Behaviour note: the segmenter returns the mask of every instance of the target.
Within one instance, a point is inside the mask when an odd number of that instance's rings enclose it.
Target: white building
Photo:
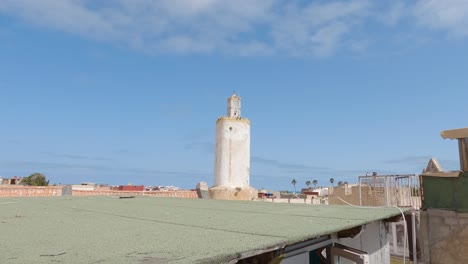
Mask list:
[[[210,197],[216,199],[225,199],[250,200],[256,196],[255,190],[250,187],[250,120],[241,116],[241,98],[234,94],[227,99],[227,116],[219,117],[216,123],[216,135],[215,156],[214,173],[215,177],[214,182],[214,186],[210,190]]]

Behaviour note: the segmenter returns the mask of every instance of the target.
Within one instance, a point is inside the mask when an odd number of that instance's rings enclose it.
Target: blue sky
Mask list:
[[[337,181],[356,182],[358,176],[374,170],[381,174],[419,173],[431,157],[436,157],[444,169],[458,169],[457,142],[443,139],[438,134],[443,130],[468,126],[466,103],[468,96],[468,2],[451,0],[405,1],[318,1],[240,0],[236,1],[192,0],[151,1],[143,0],[94,1],[90,0],[0,0],[0,176],[26,176],[34,172],[44,173],[54,183],[78,183],[83,181],[116,184],[175,185],[192,189],[200,180],[213,184],[215,120],[226,113],[226,99],[235,89],[243,100],[243,115],[251,120],[251,182],[254,187],[279,190],[292,189],[291,179],[296,179],[301,187],[308,180],[318,179],[319,185],[327,185],[331,176]]]

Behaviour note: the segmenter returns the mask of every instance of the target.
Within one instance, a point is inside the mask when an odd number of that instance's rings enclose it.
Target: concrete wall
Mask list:
[[[20,197],[51,196],[62,196],[62,190],[63,186],[32,186],[10,185],[0,186],[0,197]]]
[[[250,122],[246,119],[241,119],[224,117],[219,119],[216,124],[215,164],[214,173],[215,177],[214,186],[220,186],[234,188],[246,188],[250,186]]]
[[[458,213],[452,210],[428,209],[425,211],[420,211],[421,223],[419,235],[421,239],[422,243],[423,256],[426,263],[438,264],[453,263],[467,263],[468,259],[468,213]]]
[[[189,190],[175,191],[142,191],[138,192],[116,191],[109,190],[108,188],[104,188],[96,190],[72,190],[72,196],[85,196],[112,195],[116,196],[123,195],[132,195],[136,196],[138,195],[160,197],[193,198],[194,199],[198,198],[197,192]],[[26,197],[49,196],[62,196],[62,191],[65,186],[46,186],[44,187],[32,186],[10,185],[2,186],[0,184],[0,197]]]
[[[348,203],[355,205],[359,205],[360,201],[359,200],[359,186],[346,187],[342,186],[340,186],[336,187],[330,188],[328,199],[329,204],[336,205],[343,205],[347,204],[341,200],[343,200],[347,202]]]
[[[333,243],[338,243],[348,247],[366,252],[369,257],[369,263],[390,264],[390,256],[388,226],[382,221],[376,221],[366,225],[365,224],[361,233],[352,238],[333,239]],[[283,260],[280,264],[310,264],[310,258],[309,251]],[[356,263],[343,258],[337,257],[334,264],[338,263],[341,264],[349,264]],[[332,237],[336,236],[336,234],[332,234]]]
[[[73,190],[95,190],[96,188],[96,186],[94,185],[71,185]]]
[[[420,198],[415,196],[411,196],[411,189],[407,187],[392,188],[378,187],[374,187],[363,185],[361,188],[361,199],[360,197],[359,186],[351,186],[349,187],[341,186],[330,188],[329,197],[329,204],[343,205],[347,204],[341,200],[354,205],[360,205],[360,199],[362,204],[362,206],[414,206],[419,207],[420,203]]]
[[[198,198],[197,192],[189,190],[190,191],[181,190],[183,191],[125,191],[103,190],[86,191],[82,190],[73,190],[73,196],[122,196],[127,195],[132,196],[139,196],[139,195],[143,196],[164,197],[188,198],[192,198],[194,199]]]
[[[353,238],[349,238],[337,239],[337,243],[356,249],[358,249],[367,252],[369,256],[369,263],[391,264],[390,263],[389,230],[388,228],[388,224],[386,224],[381,221],[377,221],[371,223],[364,226],[363,230],[360,235],[358,235]],[[344,264],[348,264],[355,263],[347,260],[343,259],[337,263]]]

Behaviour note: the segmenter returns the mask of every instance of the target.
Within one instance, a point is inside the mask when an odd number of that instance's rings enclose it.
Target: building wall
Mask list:
[[[31,186],[11,185],[6,186],[0,186],[0,197],[25,197],[46,196],[62,196],[62,190],[63,186]]]
[[[118,188],[118,190],[123,191],[143,191],[144,189],[144,185],[135,186],[131,185],[120,185]]]
[[[360,186],[349,186],[351,187],[340,186],[330,188],[329,195],[329,204],[340,205],[345,205],[348,203],[354,205],[360,205],[360,199],[363,207],[364,206],[385,206],[386,202],[385,187],[376,187],[372,188],[368,186],[362,186],[361,193],[361,199],[360,196]]]
[[[411,196],[411,189],[407,187],[392,188],[380,187],[374,187],[363,185],[361,188],[361,195],[359,191],[360,186],[348,186],[350,187],[341,186],[330,188],[329,197],[329,204],[342,205],[347,204],[341,200],[354,205],[360,205],[360,199],[362,206],[411,206],[411,205],[419,207],[420,203],[420,198],[417,196]]]
[[[221,118],[217,120],[216,129],[215,163],[214,171],[215,177],[214,186],[219,186],[235,188],[239,187],[246,188],[250,186],[250,124],[247,119],[225,118]]]
[[[345,205],[347,204],[341,200],[343,200],[347,202],[348,203],[355,205],[359,205],[360,204],[359,197],[359,186],[346,187],[342,186],[337,186],[339,187],[334,187],[330,188],[328,199],[329,204],[338,205]]]
[[[424,200],[423,198],[423,208],[430,208],[447,209],[459,211],[468,212],[468,172],[460,173],[459,177],[440,177],[422,176],[422,183]]]
[[[104,190],[84,191],[82,190],[73,190],[73,196],[111,196],[128,195],[139,196],[139,195],[143,196],[164,197],[188,198],[192,198],[195,199],[199,197],[196,191],[188,191],[184,190],[180,191],[126,191]]]
[[[353,238],[348,238],[338,239],[336,242],[340,244],[367,252],[369,256],[369,263],[391,264],[390,263],[389,230],[388,225],[382,221],[378,221],[365,225],[361,234]],[[339,262],[341,264],[351,264],[355,262],[353,262],[344,259]]]
[[[459,213],[452,210],[428,209],[425,211],[420,211],[421,223],[419,235],[421,237],[423,254],[426,263],[438,264],[453,263],[466,263],[468,259],[468,213]]]
[[[366,252],[369,256],[369,263],[390,264],[390,255],[388,227],[383,221],[375,221],[364,226],[362,232],[353,238],[334,239],[333,242],[355,249]],[[280,264],[310,264],[310,256],[308,252],[306,252],[283,260]],[[344,264],[349,264],[356,263],[346,259],[338,257],[335,263]],[[336,234],[331,235],[335,236]]]
[[[84,196],[113,195],[117,196],[122,195],[132,195],[136,196],[138,195],[160,197],[194,198],[193,199],[198,198],[197,192],[189,190],[175,191],[142,191],[140,192],[114,191],[104,188],[103,189],[93,190],[80,190],[72,189],[72,196]],[[50,196],[62,196],[64,186],[26,186],[11,185],[7,186],[0,186],[0,197],[27,197]]]
[[[71,185],[73,190],[95,190],[96,188],[96,186],[94,185],[81,185],[77,184],[75,185]]]
[[[423,211],[421,211],[421,222],[420,229],[418,233],[422,241],[422,252],[426,263],[466,263],[468,256],[468,172],[463,172],[457,177],[438,177],[422,175]]]

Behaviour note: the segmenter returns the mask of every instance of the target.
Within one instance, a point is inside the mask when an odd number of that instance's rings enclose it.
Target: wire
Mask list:
[[[358,208],[395,208],[399,210],[402,216],[404,223],[404,228],[403,255],[403,264],[405,264],[406,258],[407,241],[408,237],[407,230],[407,224],[405,216],[403,211],[400,207],[396,206],[362,206],[354,205],[346,201],[339,197],[332,197],[332,199],[338,199],[350,206]],[[409,252],[409,247],[408,250]]]

